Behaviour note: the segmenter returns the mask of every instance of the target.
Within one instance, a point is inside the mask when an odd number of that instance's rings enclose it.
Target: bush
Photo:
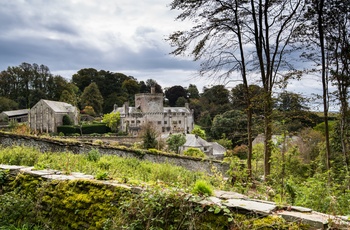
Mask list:
[[[109,133],[111,131],[109,127],[107,127],[105,123],[96,123],[98,124],[83,125],[82,128],[82,133],[85,134],[91,134],[96,133],[100,134]]]
[[[74,124],[70,117],[69,116],[65,114],[62,119],[62,124],[65,125],[73,125]]]
[[[89,151],[87,155],[87,160],[90,161],[97,162],[100,158],[101,156],[98,150],[97,149],[93,149]]]
[[[204,153],[198,148],[187,148],[189,149],[185,150],[183,154],[187,156],[195,157],[199,157],[202,158],[206,157],[205,153]]]
[[[209,196],[213,195],[213,189],[211,185],[205,181],[203,180],[197,180],[195,184],[193,190],[192,188],[192,193],[198,195],[203,196],[201,195]]]
[[[67,135],[75,133],[80,133],[80,128],[78,126],[66,125],[61,125],[63,126],[58,126],[57,129],[57,133],[64,133],[62,134]]]

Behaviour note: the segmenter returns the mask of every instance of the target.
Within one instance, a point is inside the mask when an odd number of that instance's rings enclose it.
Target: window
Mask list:
[[[133,121],[132,119],[131,123],[135,123],[134,119]]]
[[[158,121],[158,125],[161,125],[161,121]]]
[[[178,123],[181,124],[181,120],[179,120]]]
[[[165,126],[167,123],[167,121],[164,121]]]

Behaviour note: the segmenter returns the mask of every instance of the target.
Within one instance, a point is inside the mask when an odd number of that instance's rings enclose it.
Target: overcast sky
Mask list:
[[[9,66],[17,66],[24,62],[42,64],[48,66],[53,74],[58,74],[68,79],[81,68],[94,68],[98,70],[106,70],[114,72],[119,72],[135,77],[138,81],[150,79],[156,80],[163,88],[178,85],[187,86],[195,83],[201,92],[203,86],[208,86],[218,83],[195,77],[199,64],[194,62],[189,58],[170,56],[171,48],[165,38],[172,32],[188,27],[188,23],[174,21],[178,12],[169,10],[170,0],[81,0],[2,0],[0,4],[0,70],[4,70]],[[320,81],[316,81],[312,78],[303,82],[291,83],[288,89],[298,93],[308,94],[313,93],[321,93]],[[232,82],[231,86],[238,83]]]

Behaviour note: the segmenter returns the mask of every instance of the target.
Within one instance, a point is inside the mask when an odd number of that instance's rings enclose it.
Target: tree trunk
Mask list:
[[[328,108],[329,110],[328,101],[328,81],[326,73],[326,65],[325,44],[324,32],[323,23],[323,14],[324,0],[318,0],[317,12],[318,14],[318,28],[319,38],[321,53],[321,63],[322,67],[321,74],[322,78],[323,94],[323,98],[324,120],[325,126],[326,148],[326,167],[329,173],[330,167],[331,169],[330,158],[330,140],[329,136],[328,115]],[[329,175],[329,181],[330,179],[330,173]]]

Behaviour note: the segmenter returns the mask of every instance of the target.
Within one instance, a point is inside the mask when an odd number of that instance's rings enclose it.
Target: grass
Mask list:
[[[94,149],[87,153],[83,154],[74,154],[69,152],[61,153],[43,153],[33,148],[18,146],[13,147],[0,148],[0,164],[33,166],[37,169],[50,169],[59,170],[66,174],[73,172],[80,172],[94,176],[98,179],[111,179],[119,182],[139,185],[144,183],[149,184],[161,184],[165,186],[182,188],[190,192],[197,180],[203,180],[214,185],[225,185],[222,176],[210,176],[202,172],[196,172],[190,171],[182,167],[176,166],[169,163],[155,163],[147,161],[142,161],[135,158],[124,158],[112,155],[100,155],[98,150]]]

